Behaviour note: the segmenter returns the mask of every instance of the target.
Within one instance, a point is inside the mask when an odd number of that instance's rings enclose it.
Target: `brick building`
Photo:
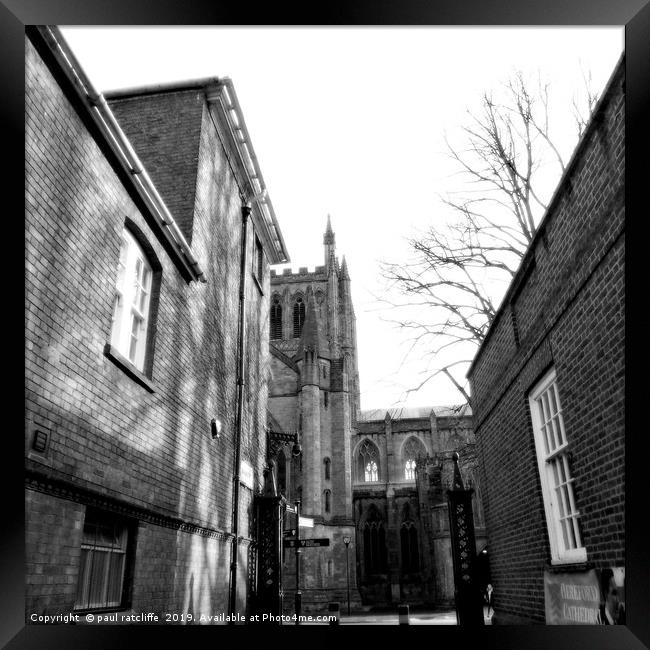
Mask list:
[[[353,469],[352,495],[357,535],[357,569],[359,588],[365,603],[380,606],[396,605],[401,602],[430,606],[454,606],[454,581],[446,490],[450,487],[453,473],[452,452],[459,451],[464,480],[474,488],[473,507],[477,552],[482,553],[486,545],[479,483],[477,479],[475,447],[471,410],[467,404],[460,407],[408,408],[360,411],[352,441]]]
[[[236,611],[245,613],[253,564],[252,497],[260,488],[265,457],[270,266],[289,259],[264,184],[232,84],[227,80],[211,79],[112,95],[112,110],[89,82],[57,29],[29,27],[26,42],[26,519],[26,613],[47,614],[104,609],[199,615],[228,611],[231,554],[236,547]],[[237,438],[241,440],[240,470],[235,472]]]
[[[620,60],[600,100],[469,372],[479,458],[484,475],[483,494],[497,622],[595,623],[609,586],[598,582],[610,568],[621,598],[624,576],[624,442],[624,60]],[[577,594],[572,585],[584,586],[592,595],[571,607],[567,594]]]

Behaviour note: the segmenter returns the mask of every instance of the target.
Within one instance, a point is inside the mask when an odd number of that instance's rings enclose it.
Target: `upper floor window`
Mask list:
[[[404,466],[404,478],[407,480],[415,480],[416,461],[418,457],[424,456],[426,452],[422,442],[417,437],[411,436],[405,443],[402,451],[402,455]]]
[[[378,481],[378,464],[374,461],[370,461],[365,465],[364,476],[364,480],[367,482],[374,482]]]
[[[415,460],[411,459],[407,459],[405,466],[405,480],[415,480]]]
[[[153,271],[142,249],[132,234],[125,227],[123,231],[118,268],[112,325],[111,345],[140,370],[144,369],[150,306]]]
[[[551,369],[530,393],[529,398],[536,449],[552,558],[554,563],[587,561],[586,549],[582,545],[579,524],[579,513],[575,499],[574,484],[569,458],[569,445],[565,430],[555,371]]]
[[[282,339],[282,307],[278,297],[274,297],[271,307],[270,320],[270,339]]]
[[[358,480],[368,482],[375,482],[379,481],[379,449],[369,440],[365,440],[360,446],[357,455],[357,474]]]
[[[324,461],[324,468],[325,480],[330,480],[331,462],[330,458],[325,458]]]
[[[129,528],[126,521],[112,514],[88,509],[86,513],[82,537],[77,594],[75,609],[100,609],[124,606],[127,595],[124,590],[125,576],[127,569],[129,546],[131,542]]]
[[[301,336],[303,326],[305,318],[305,304],[302,298],[298,297],[294,303],[293,312],[293,335],[296,339]]]

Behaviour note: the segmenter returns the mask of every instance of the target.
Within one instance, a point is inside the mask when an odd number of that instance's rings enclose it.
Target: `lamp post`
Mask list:
[[[300,575],[300,556],[301,552],[300,543],[300,507],[301,503],[300,499],[295,501],[296,515],[296,534],[295,538],[296,542],[296,551],[295,555],[296,561],[296,580],[295,603],[296,626],[300,624],[301,606]]]
[[[351,613],[350,608],[350,584],[349,561],[349,556],[348,551],[351,540],[351,536],[344,536],[343,540],[346,547],[346,564],[347,586],[347,612],[349,617]]]

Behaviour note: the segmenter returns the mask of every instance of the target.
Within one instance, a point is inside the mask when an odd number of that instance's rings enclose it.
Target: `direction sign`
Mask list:
[[[296,507],[289,504],[286,504],[286,510],[287,512],[296,513]]]
[[[292,539],[285,539],[282,545],[286,548],[296,548],[296,542],[299,541],[299,545],[301,548],[318,547],[330,546],[330,540],[327,538],[312,538],[310,539],[302,539],[298,540]]]
[[[314,519],[312,518],[304,517],[300,516],[299,519],[299,526],[302,527],[306,527],[313,528],[314,524]]]

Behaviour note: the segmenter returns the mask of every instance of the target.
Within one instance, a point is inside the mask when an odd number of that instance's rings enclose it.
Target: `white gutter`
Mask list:
[[[89,102],[91,109],[95,109],[96,123],[106,138],[114,145],[113,149],[137,183],[142,197],[149,208],[169,234],[179,251],[186,259],[195,278],[205,283],[206,279],[186,240],[128,139],[117,122],[103,95],[96,91],[57,27],[44,26],[44,30],[60,52],[54,52],[59,61],[63,60],[72,74],[76,85]]]
[[[270,237],[279,255],[278,263],[290,261],[287,250],[272,204],[268,198],[267,188],[250,138],[236,92],[232,80],[227,77],[223,77],[218,80],[219,85],[223,90],[222,96],[225,100],[226,116],[229,126],[234,137],[240,158],[243,163],[249,178],[249,183],[253,189],[254,201],[260,209]],[[208,94],[208,101],[214,98]]]

